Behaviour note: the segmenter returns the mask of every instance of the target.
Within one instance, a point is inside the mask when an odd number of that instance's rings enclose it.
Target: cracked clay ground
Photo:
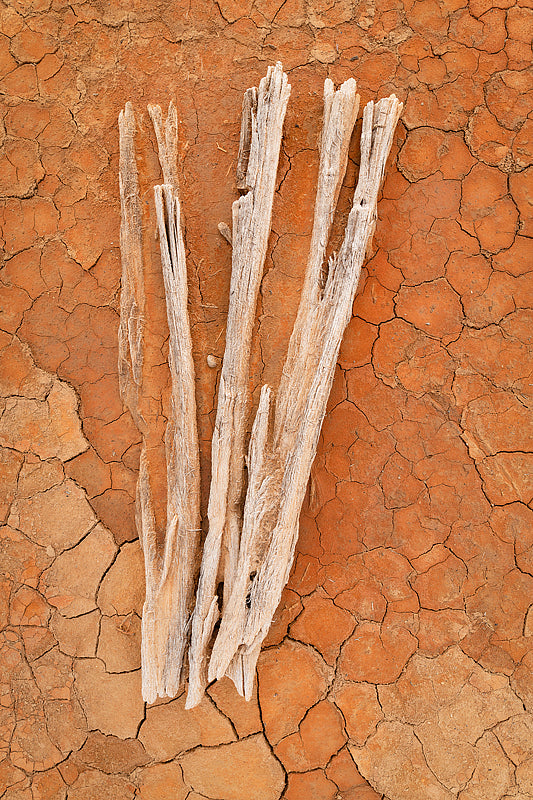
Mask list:
[[[533,590],[532,374],[531,187],[533,135],[530,65],[532,13],[529,0],[153,0],[8,0],[0,10],[1,191],[0,429],[1,527],[0,632],[0,797],[6,800],[452,800],[531,800],[533,796]],[[138,154],[146,232],[147,314],[145,382],[152,474],[159,477],[159,518],[165,501],[161,442],[168,391],[165,312],[151,189],[160,178],[146,103],[176,100],[181,121],[180,178],[186,228],[205,502],[217,379],[224,334],[231,254],[216,225],[231,218],[242,93],[280,59],[292,84],[255,339],[252,389],[278,380],[301,286],[311,227],[324,79],[356,78],[363,103],[394,91],[405,104],[379,205],[379,223],[344,342],[302,519],[296,562],[259,662],[258,694],[246,705],[226,680],[212,686],[200,707],[185,713],[183,696],[145,708],[141,698],[139,644],[144,572],[133,516],[140,437],[118,396],[117,339],[119,286],[118,111],[131,99],[139,119]],[[359,159],[355,135],[333,245],[338,246]]]

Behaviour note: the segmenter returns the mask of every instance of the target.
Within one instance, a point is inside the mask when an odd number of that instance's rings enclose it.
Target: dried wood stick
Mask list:
[[[137,488],[136,519],[139,536],[145,555],[146,583],[151,584],[155,581],[156,539],[154,516],[148,474],[144,435],[145,427],[140,408],[140,393],[142,385],[144,309],[145,304],[142,239],[142,220],[134,142],[136,126],[132,104],[128,102],[119,115],[119,186],[121,202],[121,219],[120,240],[122,264],[118,356],[119,386],[122,400],[130,412],[137,426],[143,433],[143,445],[141,453],[139,477]]]
[[[252,332],[270,228],[272,207],[283,125],[290,89],[287,78],[280,63],[270,68],[258,87],[247,91],[244,98],[237,176],[238,185],[248,192],[233,203],[232,252],[232,271],[225,351],[220,380],[216,420],[212,443],[212,474],[208,510],[209,528],[204,550],[193,618],[189,656],[189,688],[187,702],[189,709],[201,701],[206,685],[206,659],[207,649],[218,615],[217,580],[223,571],[225,602],[231,592],[237,561],[242,520],[242,499],[244,483],[245,443],[249,412],[249,368]]]
[[[359,107],[360,98],[356,91],[356,83],[353,78],[348,80],[335,92],[332,80],[326,79],[324,86],[324,112],[320,151],[320,159],[313,228],[305,279],[296,320],[292,332],[280,384],[276,406],[276,423],[279,430],[285,428],[294,435],[299,423],[298,415],[302,409],[303,398],[307,396],[316,365],[316,359],[320,351],[315,342],[316,331],[309,327],[311,311],[318,304],[323,288],[323,268],[326,250],[339,194],[346,171],[349,146]],[[296,385],[293,376],[298,372],[302,380]],[[315,357],[310,364],[307,359]]]
[[[121,281],[120,318],[118,340],[118,362],[119,386],[122,399],[132,416],[138,428],[143,430],[144,424],[141,416],[139,396],[142,382],[144,309],[145,304],[142,242],[142,221],[134,141],[136,126],[132,105],[128,102],[119,115],[119,186],[121,205],[121,216],[120,239],[122,274]]]
[[[119,115],[119,140],[120,144],[119,185],[121,204],[121,221],[120,238],[122,270],[118,350],[119,386],[122,399],[143,436],[136,496],[136,523],[141,545],[144,551],[146,586],[155,586],[159,576],[157,564],[157,538],[149,479],[145,437],[147,433],[140,406],[140,397],[142,385],[144,308],[145,304],[142,240],[142,220],[134,142],[135,130],[135,119],[132,105],[128,102]],[[143,638],[143,652],[149,637],[149,631]],[[150,669],[143,667],[143,675]]]
[[[175,696],[182,680],[183,663],[187,645],[190,618],[194,605],[194,590],[199,558],[200,526],[200,476],[192,345],[187,306],[187,276],[184,245],[180,223],[180,205],[176,190],[170,185],[155,186],[155,200],[169,328],[169,362],[172,386],[169,416],[166,432],[167,486],[167,519],[163,553],[147,576],[146,599],[143,611],[142,642],[143,698],[151,703],[159,696]],[[145,483],[140,483],[141,499]],[[152,556],[145,549],[145,558]]]
[[[234,589],[225,609],[209,666],[209,679],[221,677],[235,659],[241,659],[243,681],[237,688],[247,697],[251,695],[257,658],[290,572],[298,533],[298,521],[326,407],[342,337],[349,320],[364,256],[375,226],[377,200],[392,139],[402,106],[393,95],[375,104],[370,102],[364,109],[359,178],[340,253],[330,259],[326,283],[322,286],[320,256],[310,255],[304,291],[274,411],[271,437],[266,439],[263,432],[267,429],[268,393],[263,391],[251,441],[249,459],[250,482],[245,504],[243,534]],[[331,87],[325,86],[325,116],[313,244],[324,256],[324,230],[329,230],[331,202],[336,193],[338,175],[327,176],[328,164],[342,165],[340,141],[344,125],[350,118],[351,103],[338,102],[339,120],[332,114],[335,102],[329,99]],[[351,89],[345,91],[356,102]],[[331,150],[324,144],[331,141]]]
[[[159,547],[152,498],[145,435],[143,441],[137,490],[137,526],[145,560],[146,598],[143,610],[141,659],[143,698],[151,703],[159,696],[174,696],[180,686],[187,643],[190,617],[194,604],[194,586],[197,570],[200,529],[200,477],[192,348],[187,307],[187,280],[184,245],[180,225],[180,206],[177,194],[177,114],[172,102],[164,124],[159,106],[150,107],[159,147],[159,155],[163,176],[172,182],[154,189],[169,329],[169,362],[172,384],[169,418],[166,431],[167,487],[167,519],[162,554]],[[137,173],[133,143],[135,125],[132,107],[129,102],[119,118],[121,153],[120,185],[122,206],[121,247],[123,268],[119,354],[119,363],[123,365],[121,387],[124,399],[136,411],[136,418],[142,422],[138,404],[138,392],[142,375],[142,315],[136,309],[144,309],[141,219]]]
[[[171,101],[164,126],[160,106],[149,106],[158,144],[160,162],[165,184],[154,188],[169,331],[169,364],[171,376],[171,399],[165,439],[167,468],[167,518],[162,558],[158,559],[158,571],[153,570],[155,580],[147,585],[143,619],[142,659],[143,671],[143,697],[151,703],[158,696],[175,696],[181,683],[184,658],[187,646],[190,617],[194,606],[194,591],[199,557],[200,525],[200,476],[193,357],[187,304],[188,300],[186,259],[181,224],[181,212],[177,189],[177,111]]]

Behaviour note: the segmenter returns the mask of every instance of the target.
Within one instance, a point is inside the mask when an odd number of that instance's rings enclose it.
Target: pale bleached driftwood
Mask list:
[[[150,486],[145,437],[147,432],[141,409],[141,399],[143,360],[143,335],[145,299],[142,242],[142,219],[134,141],[136,126],[132,104],[128,102],[119,115],[119,186],[121,201],[121,219],[120,240],[122,265],[118,356],[119,386],[121,396],[143,437],[136,497],[136,521],[140,542],[145,555],[146,585],[153,585],[156,580],[157,547],[155,524]]]
[[[325,85],[325,127],[322,143],[319,185],[312,242],[318,253],[310,256],[304,292],[273,414],[270,422],[270,391],[264,386],[251,440],[249,455],[249,486],[245,504],[243,528],[236,579],[230,599],[226,605],[212,653],[209,668],[209,679],[222,677],[237,658],[241,660],[243,681],[237,687],[247,698],[251,694],[258,655],[289,575],[298,534],[298,521],[326,407],[342,337],[349,320],[363,260],[375,226],[377,199],[394,132],[402,107],[394,95],[365,107],[361,140],[361,161],[359,177],[342,245],[338,255],[330,259],[324,286],[320,273],[333,209],[331,203],[338,192],[340,168],[346,153],[340,143],[356,102],[354,87],[342,87],[347,97],[338,93],[331,99],[331,86]]]
[[[134,141],[136,126],[132,104],[128,102],[119,115],[119,186],[121,202],[121,219],[120,238],[122,273],[121,282],[120,317],[118,343],[119,354],[118,358],[119,388],[122,399],[143,436],[136,496],[136,524],[144,554],[146,585],[151,586],[157,582],[157,542],[146,450],[146,427],[141,410],[141,399],[143,360],[143,335],[145,299],[142,242],[142,219]],[[145,649],[145,638],[143,634],[143,649]]]
[[[143,698],[152,703],[158,696],[174,696],[180,687],[188,638],[190,617],[194,606],[194,591],[199,559],[200,525],[200,475],[192,346],[187,306],[188,293],[185,251],[180,222],[180,205],[176,190],[170,185],[155,186],[155,200],[169,328],[169,362],[172,384],[169,415],[166,432],[167,486],[167,519],[162,557],[156,553],[156,562],[152,567],[151,581],[147,583],[142,625]],[[145,550],[145,559],[153,555]]]
[[[279,62],[275,67],[270,67],[258,88],[249,89],[244,96],[237,178],[238,185],[247,192],[233,204],[232,271],[225,351],[220,379],[216,421],[212,443],[212,474],[208,510],[209,529],[204,547],[195,608],[192,620],[187,708],[199,703],[205,691],[207,649],[219,612],[217,592],[217,581],[223,574],[225,603],[229,597],[233,583],[239,550],[244,484],[245,443],[249,412],[249,372],[252,332],[270,228],[272,207],[283,125],[290,89],[287,78]]]
[[[136,127],[132,105],[128,102],[119,115],[119,186],[121,205],[121,216],[120,239],[122,274],[121,279],[120,316],[118,339],[118,368],[120,393],[124,403],[129,410],[138,428],[143,429],[139,397],[142,383],[144,310],[145,304],[142,241],[142,220],[134,142]]]
[[[160,162],[165,184],[154,189],[169,330],[169,363],[171,378],[171,398],[165,439],[167,468],[167,519],[162,559],[158,559],[156,581],[147,588],[143,617],[143,697],[150,702],[158,696],[174,696],[180,687],[188,638],[190,617],[194,606],[194,592],[198,566],[201,525],[200,514],[200,475],[195,393],[195,382],[188,308],[187,269],[181,222],[181,211],[177,188],[177,110],[172,102],[163,125],[160,106],[149,106],[158,144]]]
[[[177,188],[177,114],[172,102],[164,124],[159,106],[149,107],[157,138],[161,167],[166,184],[155,188],[155,200],[169,328],[169,362],[172,387],[165,443],[167,464],[167,518],[163,541],[158,543],[151,489],[146,444],[143,437],[137,493],[137,525],[145,559],[146,597],[143,610],[141,655],[143,698],[151,703],[159,696],[175,696],[181,683],[191,614],[194,606],[194,593],[200,535],[200,478],[192,347],[187,307],[187,276]],[[132,318],[143,317],[132,313],[139,307],[144,309],[141,220],[137,174],[133,144],[135,125],[131,103],[119,117],[121,144],[121,188],[122,210],[121,245],[123,269],[120,331],[130,332]],[[122,334],[119,357],[124,363],[121,390],[126,401],[130,406],[131,382],[138,388],[142,374],[142,327],[139,334],[133,337]]]

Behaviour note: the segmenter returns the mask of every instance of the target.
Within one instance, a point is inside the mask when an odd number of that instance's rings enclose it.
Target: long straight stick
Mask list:
[[[275,67],[270,67],[258,88],[249,89],[244,97],[238,170],[238,183],[247,192],[233,204],[233,233],[232,270],[225,350],[220,381],[216,419],[212,442],[212,473],[208,509],[209,528],[204,548],[195,609],[192,620],[187,707],[192,707],[201,701],[206,685],[207,648],[220,612],[217,594],[217,582],[223,575],[225,603],[229,597],[234,581],[240,542],[243,494],[245,487],[245,445],[250,407],[249,377],[252,333],[268,241],[283,125],[290,89],[287,78],[279,62]]]

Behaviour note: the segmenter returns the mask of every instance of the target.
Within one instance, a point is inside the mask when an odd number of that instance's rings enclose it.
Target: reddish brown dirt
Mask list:
[[[1,198],[0,425],[2,500],[0,611],[0,797],[11,800],[183,800],[335,800],[529,800],[533,795],[533,558],[531,376],[531,173],[533,125],[529,68],[532,13],[529,0],[228,0],[191,2],[11,0],[0,9]],[[379,206],[379,224],[345,339],[305,507],[295,567],[259,662],[258,697],[245,705],[225,681],[210,687],[208,699],[194,712],[184,712],[183,697],[145,709],[140,697],[139,624],[143,598],[143,572],[133,515],[139,435],[118,396],[117,341],[119,282],[118,111],[131,99],[139,116],[138,153],[145,213],[148,308],[146,347],[154,474],[161,474],[159,502],[165,495],[159,448],[167,383],[164,299],[154,231],[151,186],[160,178],[146,103],[176,101],[181,121],[181,195],[185,211],[204,482],[206,486],[218,370],[207,367],[206,356],[223,354],[231,253],[216,224],[230,219],[242,92],[280,58],[292,86],[256,333],[253,386],[277,381],[298,300],[311,229],[323,80],[356,77],[363,103],[394,91],[405,104]],[[355,136],[337,227],[341,230],[358,169]]]

